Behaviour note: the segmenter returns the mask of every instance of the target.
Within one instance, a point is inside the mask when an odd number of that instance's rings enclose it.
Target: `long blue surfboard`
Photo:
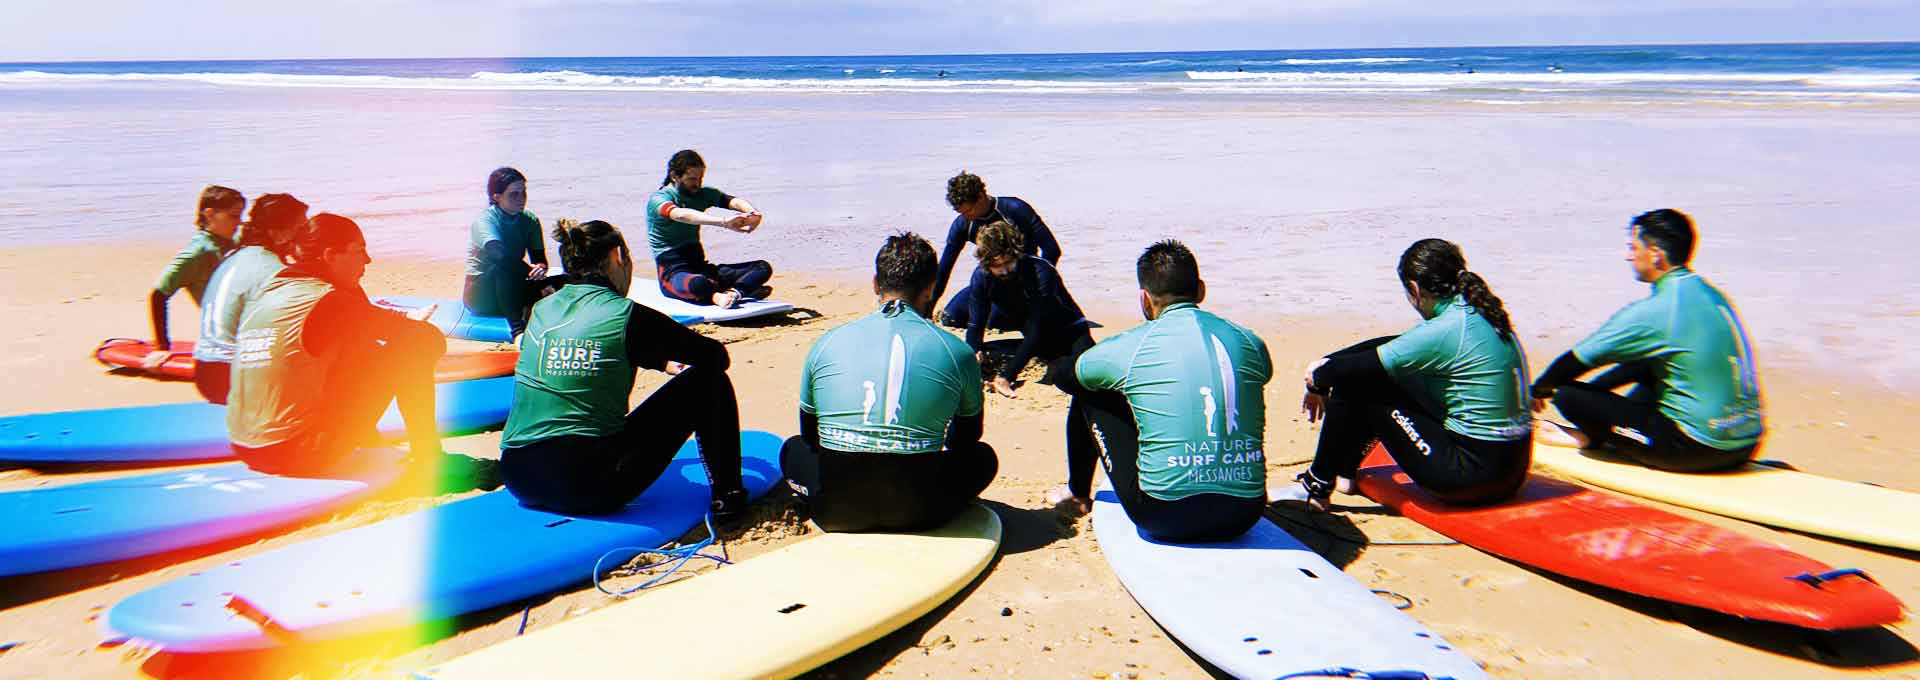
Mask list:
[[[1094,498],[1093,527],[1102,552],[1129,593],[1155,621],[1196,654],[1236,678],[1323,677],[1384,677],[1479,680],[1488,677],[1473,660],[1395,608],[1265,518],[1234,541],[1200,544],[1163,543],[1144,534],[1129,517],[1110,488],[1103,488]]]
[[[294,640],[312,642],[395,629],[497,606],[544,593],[589,585],[597,558],[618,547],[658,547],[690,531],[704,517],[710,498],[708,479],[690,440],[659,479],[621,513],[601,516],[568,516],[523,508],[508,491],[502,490],[256,555],[154,587],[123,600],[109,611],[106,625],[114,631],[179,653],[224,652],[273,648]],[[742,434],[744,480],[751,495],[758,497],[779,480],[778,455],[781,439],[765,431]]]
[[[413,296],[378,296],[373,299],[376,304],[386,308],[407,311],[423,308],[429,305],[437,305],[434,312],[425,320],[442,330],[446,337],[487,342],[508,342],[512,340],[509,324],[504,317],[483,316],[470,310],[459,300],[429,298]],[[679,313],[669,313],[672,318],[684,326],[705,321],[703,317]]]
[[[332,511],[364,497],[393,480],[392,471],[358,480],[288,478],[254,472],[239,462],[194,470],[153,474],[0,494],[0,524],[9,528],[0,534],[0,577],[130,559],[260,533]]]
[[[198,402],[33,414],[0,418],[0,462],[38,463],[155,462],[231,458],[224,406]],[[466,434],[502,426],[512,402],[513,376],[436,384],[438,428],[445,435]],[[404,424],[395,406],[391,406],[378,424],[381,433],[396,437],[404,435]]]

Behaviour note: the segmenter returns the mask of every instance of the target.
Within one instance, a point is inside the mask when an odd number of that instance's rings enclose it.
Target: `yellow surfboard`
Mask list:
[[[1858,542],[1920,551],[1920,494],[1752,463],[1730,471],[1707,473],[1678,473],[1656,470],[1630,462],[1619,462],[1588,456],[1578,449],[1535,444],[1533,462],[1584,482],[1632,495],[1776,527]]]
[[[436,680],[616,677],[705,678],[783,678],[795,676],[854,650],[922,616],[961,590],[984,570],[998,550],[1002,524],[991,510],[974,504],[942,528],[915,534],[827,533],[632,599],[468,654],[411,675]]]

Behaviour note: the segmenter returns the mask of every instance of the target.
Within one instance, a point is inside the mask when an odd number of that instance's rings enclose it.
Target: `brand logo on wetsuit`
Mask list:
[[[1423,456],[1430,456],[1432,452],[1431,447],[1422,438],[1414,427],[1414,423],[1397,409],[1391,411],[1391,416]]]

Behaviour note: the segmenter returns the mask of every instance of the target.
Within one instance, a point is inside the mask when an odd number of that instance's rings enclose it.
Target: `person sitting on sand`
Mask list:
[[[463,302],[474,313],[487,316],[506,317],[512,335],[518,336],[525,328],[528,307],[543,294],[564,284],[564,276],[548,277],[546,255],[539,219],[526,207],[528,197],[526,177],[514,167],[501,167],[489,174],[486,191],[490,205],[471,224]]]
[[[172,295],[182,289],[186,289],[197,305],[201,303],[208,281],[217,267],[235,247],[232,239],[240,223],[246,200],[240,192],[223,186],[209,184],[201,192],[195,211],[196,231],[186,246],[178,252],[160,276],[149,295],[149,309],[154,341],[148,354],[143,358],[142,367],[150,371],[157,369],[173,356],[167,320],[167,304]]]
[[[1062,255],[1060,246],[1047,225],[1027,202],[1012,196],[997,197],[987,194],[985,181],[976,175],[963,171],[947,182],[947,202],[957,214],[949,227],[933,289],[934,301],[938,303],[945,291],[958,258],[965,246],[976,240],[980,229],[994,222],[1007,222],[1019,230],[1025,242],[1024,254],[1037,255],[1056,267]],[[944,325],[964,329],[970,323],[972,287],[962,287],[945,305],[941,320]],[[1009,330],[1020,328],[1025,320],[1011,316],[1004,310],[993,306],[987,325],[992,328]]]
[[[360,227],[348,218],[324,212],[311,218],[292,240],[293,262],[248,295],[237,331],[227,422],[233,453],[252,469],[272,474],[324,477],[364,470],[375,459],[355,452],[381,443],[376,425],[390,404],[397,402],[410,441],[407,465],[416,474],[429,475],[442,491],[498,487],[491,462],[441,452],[435,417],[434,364],[446,351],[445,337],[423,319],[432,307],[406,314],[374,306],[359,285],[370,259]]]
[[[704,185],[705,162],[694,150],[680,150],[671,157],[662,187],[651,196],[647,208],[648,235],[661,292],[669,297],[699,304],[732,308],[743,298],[765,299],[772,293],[767,284],[774,271],[766,260],[719,265],[708,262],[700,238],[699,226],[717,226],[749,235],[761,225],[763,217],[747,200]],[[731,217],[719,217],[705,213],[711,207],[727,208],[741,213]]]
[[[1274,500],[1304,500],[1313,509],[1326,510],[1337,478],[1352,479],[1376,440],[1420,488],[1444,502],[1466,505],[1490,504],[1510,498],[1524,483],[1531,457],[1532,428],[1524,393],[1526,371],[1524,353],[1503,304],[1479,275],[1470,271],[1459,247],[1445,240],[1418,240],[1402,253],[1397,272],[1408,302],[1424,320],[1400,335],[1366,341],[1316,360],[1306,369],[1303,408],[1310,422],[1323,421],[1314,460],[1292,488],[1275,494]]]
[[[513,405],[502,438],[502,472],[508,489],[523,505],[567,514],[602,514],[620,511],[665,472],[690,434],[695,436],[711,484],[713,520],[725,524],[742,516],[748,498],[742,482],[739,414],[726,346],[685,327],[660,312],[627,300],[634,262],[622,233],[608,222],[561,220],[552,232],[571,280],[560,291],[535,303],[516,367]],[[674,376],[630,411],[628,405],[638,367],[664,371]]]
[[[1266,344],[1250,330],[1199,308],[1207,293],[1194,255],[1177,240],[1155,242],[1136,261],[1140,309],[1147,323],[1094,345],[1072,361],[1057,383],[1085,399],[1085,417],[1097,434],[1101,451],[1069,452],[1072,473],[1066,509],[1087,511],[1094,461],[1104,452],[1105,471],[1119,502],[1136,525],[1158,540],[1180,542],[1232,540],[1258,522],[1266,504],[1264,387],[1273,373]]]
[[[1628,258],[1638,281],[1651,284],[1651,296],[1631,303],[1554,362],[1532,385],[1535,411],[1544,410],[1548,399],[1573,426],[1565,431],[1581,448],[1603,446],[1620,452],[1648,467],[1679,472],[1702,472],[1737,467],[1752,458],[1765,432],[1762,402],[1752,348],[1738,314],[1725,294],[1687,266],[1695,243],[1695,229],[1686,214],[1664,208],[1635,216],[1628,230]],[[1616,365],[1588,383],[1574,380],[1594,367]],[[1622,386],[1633,386],[1625,397],[1613,392]]]
[[[245,301],[257,286],[281,272],[294,235],[306,225],[308,205],[287,194],[265,194],[258,198],[237,233],[237,249],[220,264],[208,282],[202,306],[200,334],[194,348],[194,381],[199,392],[209,403],[226,404],[230,387],[231,367],[235,353],[235,334],[245,307]]]
[[[782,449],[782,468],[796,492],[806,499],[815,524],[828,531],[913,530],[942,525],[978,496],[993,480],[999,463],[991,446],[979,440],[984,426],[980,366],[966,344],[929,322],[936,262],[931,244],[916,234],[902,233],[889,237],[876,255],[874,285],[881,309],[867,316],[831,330],[814,343],[804,364],[800,394],[800,435],[789,439]]]

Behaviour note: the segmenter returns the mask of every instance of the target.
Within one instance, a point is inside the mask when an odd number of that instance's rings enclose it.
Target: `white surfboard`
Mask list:
[[[696,318],[700,322],[728,322],[787,312],[794,308],[791,303],[753,298],[742,298],[738,305],[729,309],[712,305],[699,305],[665,296],[654,282],[636,278],[628,297],[635,302],[674,317],[681,318]]]

